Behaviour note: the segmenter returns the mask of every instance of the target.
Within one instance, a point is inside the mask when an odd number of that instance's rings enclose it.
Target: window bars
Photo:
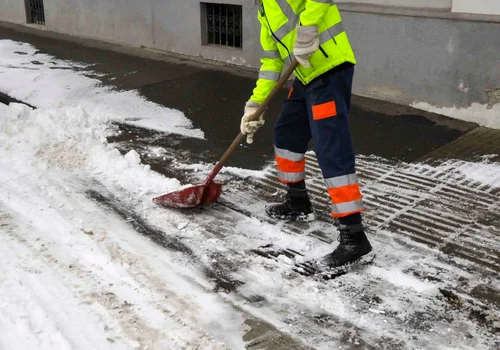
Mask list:
[[[236,5],[206,3],[206,43],[238,48],[242,48],[242,6]]]
[[[41,25],[45,25],[45,20],[44,7],[43,0],[25,0],[27,13],[27,22],[29,23],[33,23]]]

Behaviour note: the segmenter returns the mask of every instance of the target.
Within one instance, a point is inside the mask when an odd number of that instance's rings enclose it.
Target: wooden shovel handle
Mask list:
[[[250,121],[254,121],[258,119],[261,114],[265,112],[271,101],[278,92],[283,86],[292,74],[299,64],[295,58],[292,63],[282,75],[275,86],[271,91],[267,97],[254,114],[250,117]],[[238,147],[240,143],[244,140],[245,136],[240,132],[239,134],[228,148],[205,181],[204,183],[207,184],[213,181],[213,180],[222,168],[225,163],[234,150]]]
[[[299,64],[296,58],[292,63],[282,75],[275,86],[271,91],[267,97],[254,114],[250,117],[250,121],[254,121],[258,119],[261,114],[265,112],[271,101],[278,92],[283,86],[292,74]]]

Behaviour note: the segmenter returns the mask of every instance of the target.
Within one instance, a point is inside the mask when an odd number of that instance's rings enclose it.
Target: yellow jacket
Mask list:
[[[297,25],[308,26],[318,26],[319,41],[320,47],[310,58],[311,68],[306,68],[301,65],[295,70],[295,76],[305,85],[324,73],[345,62],[356,64],[355,56],[343,27],[340,13],[333,0],[261,0],[258,18],[261,24],[260,41],[264,52],[262,57],[259,78],[250,100],[261,104],[279,79],[284,67],[293,61],[293,51],[296,35],[296,29]]]

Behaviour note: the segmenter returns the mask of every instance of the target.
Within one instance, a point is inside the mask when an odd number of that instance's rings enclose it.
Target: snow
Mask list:
[[[229,166],[225,166],[221,169],[220,174],[233,175],[242,178],[264,178],[267,173],[268,173],[268,169],[256,170],[245,169],[237,167]],[[213,164],[201,163],[194,163],[188,164],[180,163],[174,160],[173,165],[176,169],[185,170],[191,170],[197,173],[200,173],[200,178],[202,178],[212,170],[214,166]]]
[[[444,163],[437,168],[444,171],[450,170],[454,170],[459,172],[465,176],[466,178],[477,182],[483,184],[488,185],[492,187],[500,187],[500,165],[497,163],[491,163],[487,159],[481,162],[449,161]]]
[[[438,114],[465,121],[476,123],[482,126],[498,129],[500,129],[500,104],[493,105],[491,108],[484,104],[474,103],[470,106],[466,108],[446,107],[439,107],[431,105],[426,102],[415,102],[410,105],[415,108]]]
[[[2,118],[5,113],[7,109],[7,106],[1,103],[0,104],[0,118]]]
[[[149,198],[160,188],[170,191],[179,188],[179,181],[159,176],[141,164],[137,153],[133,150],[124,156],[102,143],[105,132],[98,116],[91,116],[80,107],[65,107],[33,110],[23,104],[10,104],[0,121],[0,200],[1,234],[0,255],[5,272],[0,280],[1,310],[0,326],[10,331],[8,337],[0,337],[0,346],[8,348],[81,348],[134,348],[148,346],[155,348],[176,349],[188,346],[217,349],[225,347],[206,333],[205,326],[232,348],[241,348],[243,344],[238,313],[211,294],[183,279],[180,274],[194,275],[174,258],[170,259],[156,246],[140,237],[122,222],[96,207],[82,192],[92,177],[113,189],[130,188],[129,196]],[[176,228],[167,223],[166,230],[177,232]],[[170,297],[167,306],[160,302]],[[200,315],[192,315],[193,310],[199,310]],[[185,309],[186,302],[194,305]],[[18,343],[20,337],[26,343]]]
[[[413,165],[414,169],[419,172],[424,172],[437,171],[448,174],[448,176],[453,177],[462,182],[465,181],[474,182],[481,185],[486,185],[493,188],[500,188],[500,164],[492,161],[488,158],[494,158],[498,155],[484,156],[480,161],[475,162],[452,159],[447,160],[436,166],[431,166],[427,164],[419,164],[417,163]]]
[[[134,150],[122,157],[117,149],[102,144],[106,134],[106,129],[100,114],[89,114],[81,107],[64,107],[56,109],[41,109],[33,110],[26,105],[12,103],[4,114],[4,118],[0,123],[0,140],[2,147],[10,152],[2,152],[4,161],[9,160],[15,153],[16,164],[23,167],[30,164],[42,168],[52,168],[68,170],[84,169],[92,174],[98,174],[115,186],[133,189],[134,192],[146,194],[152,189],[163,189],[167,192],[178,190],[181,184],[175,179],[167,179],[160,175],[150,171],[149,167],[141,164],[139,155]]]
[[[0,40],[0,92],[6,93],[12,97],[37,107],[48,108],[62,106],[79,106],[94,115],[98,115],[104,121],[119,121],[168,133],[174,133],[191,137],[204,138],[202,130],[192,128],[192,122],[180,111],[167,108],[147,100],[136,91],[117,91],[102,85],[101,81],[92,77],[97,74],[84,64],[60,60],[46,54],[41,54],[33,45],[7,40]]]
[[[369,267],[366,272],[374,276],[385,280],[390,283],[402,288],[402,289],[411,288],[419,293],[436,294],[438,290],[436,286],[428,283],[422,282],[403,273],[397,268],[386,269],[382,269],[375,267]]]
[[[92,309],[92,305],[88,304],[75,307],[83,300],[72,292],[73,286],[64,285],[57,273],[52,272],[53,265],[42,263],[36,252],[26,246],[27,242],[22,242],[14,238],[14,233],[7,234],[2,228],[0,238],[0,264],[2,268],[2,278],[0,282],[0,328],[2,332],[0,339],[0,348],[11,349],[72,349],[77,343],[80,348],[133,348],[127,342],[117,338],[117,333],[111,329],[107,332],[103,332],[104,323]],[[116,339],[115,343],[110,343],[107,339]],[[77,329],[71,325],[81,324]],[[2,226],[8,225],[3,219]]]

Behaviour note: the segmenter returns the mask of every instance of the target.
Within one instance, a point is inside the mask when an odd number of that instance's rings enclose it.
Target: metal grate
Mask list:
[[[231,47],[240,48],[242,47],[242,6],[236,5],[205,3],[206,19],[206,43]]]
[[[33,23],[43,25],[45,25],[45,21],[44,6],[43,0],[26,0],[27,14],[27,19],[28,23]]]

